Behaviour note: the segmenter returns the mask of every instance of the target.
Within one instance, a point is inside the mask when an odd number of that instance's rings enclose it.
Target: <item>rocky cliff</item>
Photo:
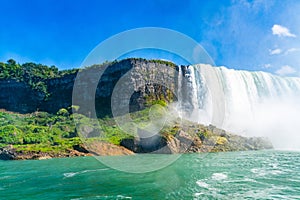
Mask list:
[[[188,122],[186,123],[176,124],[169,127],[168,131],[163,131],[159,134],[147,138],[143,138],[137,137],[133,138],[125,139],[121,141],[120,145],[136,153],[160,153],[167,154],[182,153],[205,152],[216,152],[239,151],[255,150],[266,149],[272,149],[273,147],[271,143],[267,138],[257,137],[245,137],[229,133],[212,125],[206,126],[200,124]]]
[[[82,93],[75,97],[75,101],[80,99],[84,99],[90,102],[95,96],[96,107],[98,116],[105,116],[111,114],[111,95],[117,83],[123,75],[127,73],[128,77],[122,89],[130,89],[131,98],[129,102],[131,111],[136,111],[144,108],[150,102],[156,100],[172,101],[176,98],[174,94],[176,83],[176,70],[177,66],[169,62],[140,59],[127,59],[116,62],[110,63],[106,65],[95,65],[82,70],[80,73],[85,75],[85,79],[80,81]],[[42,92],[32,88],[30,85],[23,81],[18,81],[14,79],[0,79],[0,109],[22,113],[29,113],[37,111],[44,111],[52,113],[56,113],[61,108],[66,108],[72,106],[72,93],[77,72],[57,78],[50,78],[44,81],[48,89],[48,97]],[[81,105],[81,113],[89,114],[89,109]],[[96,96],[90,89],[90,85],[97,85]],[[152,80],[165,80],[165,84],[157,84]],[[122,90],[118,99],[120,100],[126,91]],[[98,77],[98,73],[104,73],[99,81]],[[128,102],[119,101],[119,103],[128,104]],[[106,67],[106,70],[102,70]]]

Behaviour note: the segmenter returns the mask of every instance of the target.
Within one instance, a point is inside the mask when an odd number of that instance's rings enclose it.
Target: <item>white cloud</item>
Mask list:
[[[279,69],[276,71],[274,72],[277,74],[282,76],[295,74],[297,71],[293,68],[290,66],[286,65],[284,66],[283,66]]]
[[[265,64],[263,67],[267,69],[272,67],[271,64]]]
[[[275,24],[274,26],[273,24],[272,31],[273,35],[277,35],[281,37],[281,36],[284,37],[296,37],[296,35],[291,33],[289,29],[283,26]]]
[[[275,2],[270,1],[260,0],[254,0],[250,2],[247,0],[232,0],[233,4],[235,4],[243,6],[254,11],[255,12],[262,11],[266,11],[270,9],[270,7],[272,7],[274,3]]]
[[[270,50],[269,49],[270,55],[274,55],[279,54],[283,51],[281,49],[277,48],[278,49]]]
[[[291,48],[285,51],[285,55],[286,55],[293,52],[300,51],[300,49],[298,48]]]

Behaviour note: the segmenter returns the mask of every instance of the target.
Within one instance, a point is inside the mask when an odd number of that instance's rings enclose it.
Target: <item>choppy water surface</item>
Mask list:
[[[252,152],[239,152],[196,154],[185,154],[170,166],[154,172],[133,174],[112,169],[102,164],[93,157],[67,158],[36,161],[0,161],[0,199],[300,199],[300,152],[274,151],[254,151]],[[154,162],[160,155],[144,155]]]

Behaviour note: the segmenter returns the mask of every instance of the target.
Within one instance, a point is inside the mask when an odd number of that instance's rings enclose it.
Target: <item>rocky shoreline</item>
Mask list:
[[[115,145],[104,141],[95,141],[84,144],[74,146],[73,149],[69,149],[64,152],[56,153],[46,152],[36,152],[16,151],[12,145],[6,147],[0,148],[0,160],[26,160],[31,159],[40,160],[44,159],[68,157],[87,156],[93,156],[91,155],[102,156],[131,155],[138,153],[174,154],[181,153],[195,153],[218,152],[240,151],[244,151],[268,149],[272,149],[273,147],[271,143],[268,139],[260,137],[245,137],[229,133],[221,129],[219,129],[213,126],[193,125],[194,126],[183,127],[178,130],[176,134],[161,134],[146,138],[142,138],[138,137],[123,139],[119,145]],[[201,135],[195,134],[199,131],[209,133],[209,135]]]
[[[73,157],[82,156],[92,156],[92,154],[88,152],[82,152],[75,150],[70,150],[66,152],[57,153],[47,152],[28,152],[16,151],[13,147],[9,146],[8,147],[4,147],[0,148],[0,160],[41,160],[55,158]]]
[[[180,130],[174,135],[169,134],[167,135],[157,135],[147,138],[141,138],[125,139],[121,141],[121,146],[123,146],[135,153],[152,153],[165,154],[188,153],[197,153],[218,152],[241,151],[259,150],[266,149],[273,149],[273,145],[267,138],[259,137],[245,137],[238,135],[228,133],[223,130],[217,128],[213,126],[209,126],[204,129],[212,129],[209,136],[205,136],[194,134],[192,134],[186,130]],[[191,130],[195,132],[195,128]]]

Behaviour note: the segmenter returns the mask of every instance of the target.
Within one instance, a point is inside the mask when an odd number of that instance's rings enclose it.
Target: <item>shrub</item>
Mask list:
[[[57,115],[62,116],[69,116],[69,113],[67,109],[63,108],[61,108],[57,113]]]
[[[23,134],[21,130],[12,125],[7,125],[5,126],[1,126],[0,129],[0,143],[11,144],[23,144]]]

